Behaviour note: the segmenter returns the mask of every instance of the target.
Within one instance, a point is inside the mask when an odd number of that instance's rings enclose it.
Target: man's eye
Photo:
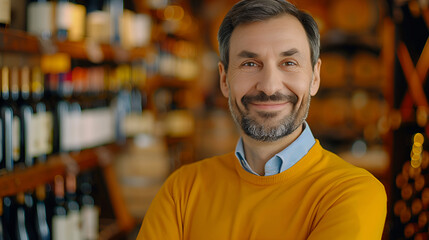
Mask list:
[[[281,65],[288,66],[293,66],[297,65],[295,62],[291,61],[287,61],[285,62]]]
[[[250,67],[255,67],[258,65],[254,62],[245,62],[244,64],[243,62],[243,66]]]

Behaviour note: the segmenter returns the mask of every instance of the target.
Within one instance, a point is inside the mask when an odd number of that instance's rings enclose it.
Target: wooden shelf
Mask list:
[[[127,208],[120,189],[112,163],[115,157],[123,151],[125,147],[113,144],[103,146],[85,150],[75,153],[50,156],[45,163],[36,165],[27,169],[17,169],[10,173],[6,173],[0,176],[0,197],[13,196],[18,193],[33,190],[40,185],[52,182],[57,175],[63,175],[68,171],[82,171],[96,167],[102,167],[106,184],[116,219],[116,224],[121,231],[129,232],[135,225],[135,220],[131,215]]]
[[[68,169],[83,171],[98,166],[103,167],[109,165],[115,155],[116,155],[121,151],[121,147],[114,144],[104,146],[85,150],[78,153],[60,155],[56,155],[49,157],[46,163],[36,165],[27,169],[17,169],[10,173],[6,173],[0,176],[0,184],[3,188],[0,188],[0,197],[16,195],[18,193],[34,189],[39,185],[52,182],[55,176],[65,174]]]
[[[0,51],[20,52],[27,53],[39,53],[39,46],[37,37],[29,35],[22,31],[5,29],[0,29]]]
[[[101,61],[115,61],[124,62],[145,57],[149,47],[141,47],[128,50],[118,46],[113,46],[106,44],[91,44],[85,41],[74,42],[70,41],[59,41],[52,39],[43,40],[33,35],[31,35],[23,31],[11,29],[0,29],[0,52],[11,52],[29,54],[50,54],[58,52],[68,54],[71,58],[78,59],[86,59],[90,60],[93,59],[89,56],[88,49],[92,51],[101,51],[102,55]],[[48,45],[49,49],[44,49],[41,45]],[[48,44],[42,44],[42,42],[46,43]]]

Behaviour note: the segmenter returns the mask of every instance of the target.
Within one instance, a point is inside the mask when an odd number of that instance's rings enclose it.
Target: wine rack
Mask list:
[[[99,236],[103,239],[109,239],[113,237],[132,230],[136,225],[136,220],[131,215],[126,206],[113,165],[116,156],[125,151],[128,144],[126,141],[119,143],[111,143],[78,151],[53,154],[49,155],[45,162],[36,164],[30,167],[17,167],[12,171],[4,171],[0,173],[0,183],[2,187],[0,190],[0,199],[8,198],[24,193],[32,192],[40,186],[52,184],[57,176],[67,176],[70,172],[77,174],[95,169],[99,169],[102,174],[102,182],[105,186],[106,190],[103,194],[107,194],[109,204],[108,208],[113,212],[113,218],[104,224],[105,219],[100,219],[100,231]],[[87,60],[91,59],[87,44],[83,42],[64,42],[49,40],[41,40],[22,31],[10,29],[0,29],[0,55],[9,54],[23,58],[39,58],[48,52],[49,54],[60,53],[68,55],[71,59],[75,59]],[[124,62],[132,61],[136,58],[142,58],[148,49],[142,48],[127,50],[113,47],[106,44],[96,45],[101,53],[102,59],[98,60],[105,62],[113,61]],[[0,62],[6,62],[0,57]],[[48,49],[42,45],[49,45]]]
[[[390,86],[386,93],[390,107],[386,122],[389,130],[385,137],[391,156],[392,182],[389,194],[391,201],[389,205],[390,213],[386,224],[390,230],[390,239],[428,239],[428,214],[429,174],[428,170],[429,104],[428,100],[429,92],[428,76],[429,66],[429,20],[428,16],[429,10],[428,6],[418,1],[407,1],[401,2],[387,1],[390,16],[385,20],[384,41],[384,58],[386,75]]]
[[[53,54],[58,52],[67,54],[74,59],[92,59],[94,54],[100,54],[101,57],[96,57],[96,60],[100,62],[105,61],[112,61],[129,62],[135,59],[143,58],[147,53],[149,47],[145,47],[135,48],[128,50],[118,47],[114,47],[108,44],[101,44],[90,42],[78,41],[80,42],[72,41],[63,41],[45,40],[32,35],[30,35],[23,31],[12,29],[0,29],[0,51],[9,52],[13,52],[31,54]]]

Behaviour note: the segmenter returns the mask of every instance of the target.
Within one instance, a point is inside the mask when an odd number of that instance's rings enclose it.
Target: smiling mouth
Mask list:
[[[250,106],[258,111],[269,111],[269,112],[282,110],[286,105],[290,104],[294,105],[298,102],[298,97],[292,93],[288,95],[277,92],[275,94],[268,96],[264,92],[260,92],[256,95],[246,95],[242,97],[241,101],[244,106],[248,111]]]
[[[283,109],[286,105],[292,103],[290,102],[253,102],[248,104],[257,110],[262,111],[279,111]]]

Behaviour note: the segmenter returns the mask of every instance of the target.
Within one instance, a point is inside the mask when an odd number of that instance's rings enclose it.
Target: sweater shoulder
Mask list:
[[[322,148],[322,157],[319,163],[323,170],[324,169],[323,173],[335,179],[340,183],[347,181],[348,182],[355,182],[369,186],[380,189],[384,192],[384,187],[380,181],[371,173],[367,170],[363,168],[354,165],[346,161],[334,153]]]

